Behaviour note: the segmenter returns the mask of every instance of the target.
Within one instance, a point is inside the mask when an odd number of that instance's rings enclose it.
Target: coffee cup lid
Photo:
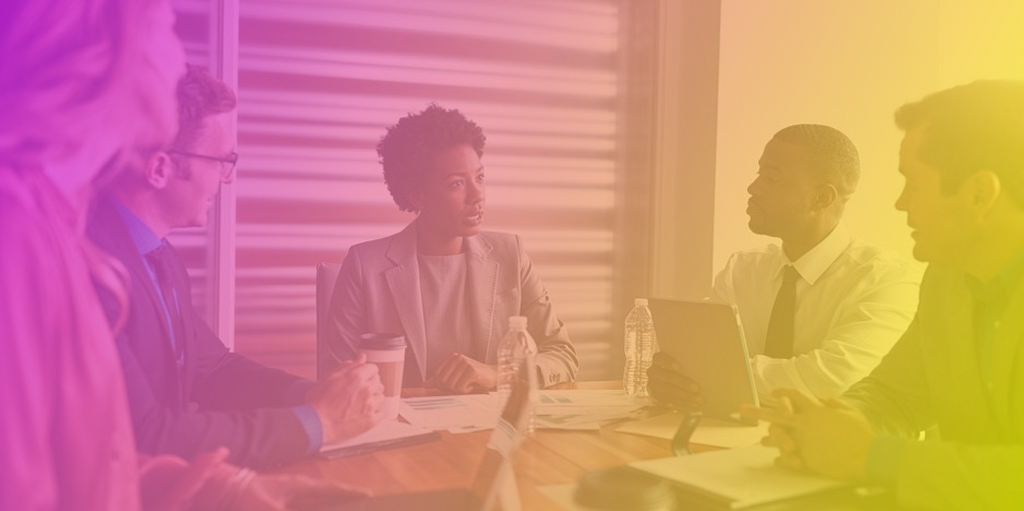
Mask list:
[[[406,347],[406,342],[404,336],[400,334],[386,333],[368,333],[360,336],[360,348],[367,349],[401,349]]]

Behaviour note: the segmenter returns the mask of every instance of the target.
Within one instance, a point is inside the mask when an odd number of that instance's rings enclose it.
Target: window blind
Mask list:
[[[432,102],[458,109],[482,126],[488,139],[482,161],[487,169],[488,191],[484,229],[519,233],[582,358],[581,379],[618,378],[619,323],[627,311],[620,308],[634,285],[622,280],[633,273],[625,266],[646,264],[642,250],[623,250],[622,242],[640,239],[630,230],[643,231],[628,215],[647,196],[629,183],[645,171],[630,144],[629,127],[647,121],[628,99],[640,79],[624,75],[638,52],[629,48],[628,0],[561,0],[498,2],[461,0],[244,0],[240,1],[238,138],[241,157],[235,188],[237,199],[236,349],[260,361],[312,377],[315,365],[315,265],[323,261],[341,262],[350,245],[399,232],[414,216],[399,211],[388,195],[374,146],[390,124]],[[192,246],[201,247],[201,236],[195,233]]]

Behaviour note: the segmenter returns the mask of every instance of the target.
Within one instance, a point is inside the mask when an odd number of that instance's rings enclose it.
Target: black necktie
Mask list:
[[[178,298],[174,283],[171,260],[172,255],[165,241],[160,247],[148,253],[146,257],[154,269],[159,285],[159,289],[168,313],[170,321],[170,333],[171,346],[177,364],[180,368],[184,362],[183,343],[179,341],[184,332]]]
[[[775,300],[768,325],[765,343],[764,355],[775,358],[789,358],[793,356],[794,329],[794,321],[796,302],[795,284],[800,275],[792,265],[785,266],[783,281]]]

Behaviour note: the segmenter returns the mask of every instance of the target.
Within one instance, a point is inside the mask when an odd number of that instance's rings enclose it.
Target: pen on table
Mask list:
[[[702,419],[702,413],[698,411],[694,411],[688,413],[680,424],[671,442],[673,453],[677,456],[690,455],[689,445],[690,439]]]

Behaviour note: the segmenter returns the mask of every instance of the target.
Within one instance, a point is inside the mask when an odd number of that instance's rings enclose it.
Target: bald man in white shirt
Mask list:
[[[734,253],[716,278],[711,300],[735,304],[740,315],[758,394],[768,396],[775,388],[796,388],[817,396],[837,396],[866,375],[878,364],[909,324],[916,308],[922,268],[906,259],[853,238],[840,223],[845,207],[859,181],[859,156],[853,143],[841,132],[828,126],[803,124],[787,127],[775,134],[760,157],[758,175],[749,187],[748,213],[751,232],[781,239],[782,243]],[[697,409],[704,403],[699,384],[680,373],[674,359],[660,352],[648,372],[651,395],[684,409]]]

